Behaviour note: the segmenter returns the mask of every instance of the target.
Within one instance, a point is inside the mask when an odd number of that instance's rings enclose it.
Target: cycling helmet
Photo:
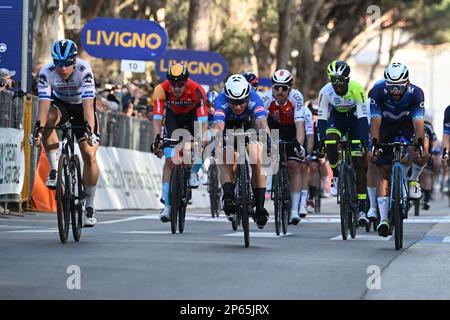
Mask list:
[[[74,41],[73,41],[69,39],[64,39],[62,40],[57,40],[53,45],[51,54],[53,59],[55,60],[59,60],[64,61],[71,60],[76,58],[78,53],[78,49]]]
[[[401,63],[396,62],[392,62],[385,70],[384,75],[386,82],[391,83],[403,83],[409,80],[409,72],[407,67]]]
[[[259,79],[256,75],[255,73],[251,72],[247,72],[243,74],[242,74],[246,79],[252,86],[252,87],[256,88],[258,87]]]
[[[272,82],[272,85],[285,85],[291,87],[293,83],[293,75],[288,70],[284,69],[279,69],[281,70],[278,70],[273,74],[271,78]]]
[[[212,90],[208,92],[206,97],[207,99],[207,104],[213,104],[218,95],[218,93],[214,90]]]
[[[187,68],[184,64],[176,63],[178,64],[171,65],[168,70],[167,73],[167,79],[174,82],[186,80],[189,78],[189,73]]]
[[[250,85],[244,76],[237,74],[232,74],[227,80],[224,87],[224,91],[225,95],[230,101],[239,102],[243,102],[248,99],[251,89]]]
[[[339,60],[334,60],[334,61],[330,63],[327,67],[327,72],[329,77],[336,76],[340,76],[349,77],[350,71],[351,71],[350,67],[345,61]]]

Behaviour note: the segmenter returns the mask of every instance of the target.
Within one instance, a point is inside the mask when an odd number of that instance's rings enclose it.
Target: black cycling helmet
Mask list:
[[[242,74],[246,79],[252,86],[253,88],[257,88],[258,86],[259,80],[255,73],[251,72],[247,72]]]

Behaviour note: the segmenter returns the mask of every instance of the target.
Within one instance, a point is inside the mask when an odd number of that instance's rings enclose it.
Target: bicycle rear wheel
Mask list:
[[[274,214],[275,224],[274,222],[276,235],[278,236],[280,235],[281,225],[282,220],[281,217],[283,209],[283,199],[281,183],[281,168],[279,168],[278,172],[273,176],[272,187],[274,191]]]
[[[172,234],[176,234],[177,227],[178,213],[180,209],[181,195],[180,191],[181,181],[181,167],[177,165],[173,170],[171,177],[170,190],[171,209],[170,216],[171,230]]]
[[[290,213],[291,207],[290,195],[289,182],[289,178],[288,174],[287,169],[284,165],[281,169],[282,177],[282,185],[281,183],[282,191],[282,214],[281,218],[282,231],[284,235],[286,235],[289,222]]]
[[[75,154],[72,158],[72,172],[74,172],[72,179],[73,179],[74,193],[71,203],[71,213],[72,227],[72,231],[75,241],[79,241],[81,237],[83,206],[84,190],[81,171],[79,157]]]
[[[347,240],[348,234],[348,221],[349,201],[349,197],[347,188],[347,184],[344,181],[347,173],[345,165],[341,165],[339,172],[339,176],[344,178],[339,179],[338,188],[340,204],[340,215],[341,229],[341,233],[343,240]]]
[[[354,174],[352,170],[346,170],[347,172],[346,178],[347,186],[346,190],[348,190],[347,194],[349,202],[349,208],[348,215],[349,219],[348,223],[349,223],[350,234],[352,239],[356,238],[356,233],[358,217],[358,210],[357,201],[356,184]]]
[[[70,202],[71,196],[69,189],[70,180],[69,176],[68,167],[67,161],[68,161],[66,154],[61,154],[59,159],[58,166],[58,172],[56,190],[57,214],[57,218],[58,228],[60,240],[62,243],[66,243],[68,239],[69,230],[70,226],[71,204]]]
[[[394,173],[394,188],[393,195],[394,199],[393,214],[394,230],[395,246],[395,250],[399,250],[402,246],[403,229],[403,225],[402,212],[403,209],[401,205],[402,204],[401,183],[401,173],[400,168],[396,167]]]

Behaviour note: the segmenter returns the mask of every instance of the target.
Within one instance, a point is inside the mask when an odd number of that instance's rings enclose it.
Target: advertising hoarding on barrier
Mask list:
[[[5,68],[14,73],[13,78],[17,83],[21,83],[23,91],[30,91],[31,87],[31,77],[32,27],[32,17],[30,9],[33,7],[30,0],[0,0],[0,19],[1,23],[0,40],[0,68]]]
[[[228,73],[228,62],[223,56],[215,52],[203,51],[167,49],[156,64],[156,70],[161,79],[166,80],[166,74],[170,65],[177,63],[181,63],[187,66],[191,79],[201,84],[216,85],[225,79]]]
[[[84,49],[91,55],[98,58],[113,59],[122,59],[146,61],[154,61],[158,60],[167,47],[168,41],[168,37],[164,28],[154,21],[110,18],[100,17],[87,22],[81,33],[81,41]]]
[[[0,128],[0,195],[13,194],[20,196],[23,187],[25,171],[24,152],[22,147],[23,139],[23,131],[21,130],[10,128]]]

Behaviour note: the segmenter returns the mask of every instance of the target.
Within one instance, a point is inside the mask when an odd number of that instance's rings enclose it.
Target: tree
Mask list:
[[[203,50],[208,51],[210,48],[209,38],[210,34],[211,14],[212,4],[212,0],[190,0],[189,15],[188,22],[187,45],[187,49]]]

